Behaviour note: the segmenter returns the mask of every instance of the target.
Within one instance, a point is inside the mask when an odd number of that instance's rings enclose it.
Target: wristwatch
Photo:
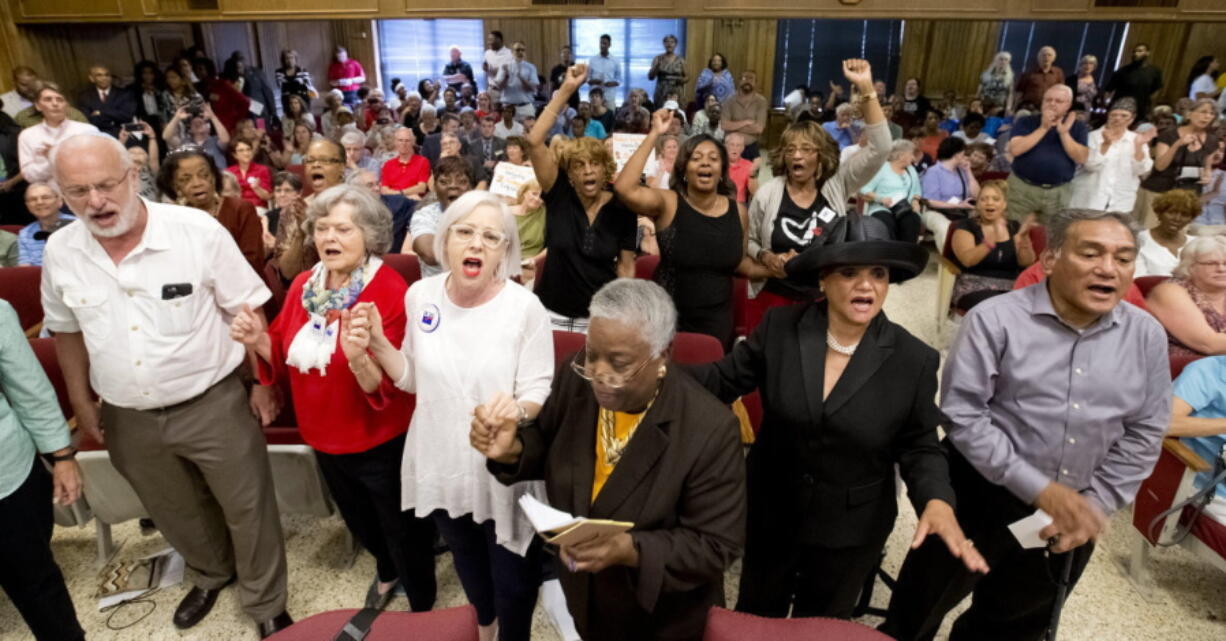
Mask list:
[[[49,461],[53,463],[74,460],[78,451],[75,447],[69,446],[68,453],[59,455],[51,454],[45,454],[44,457]]]

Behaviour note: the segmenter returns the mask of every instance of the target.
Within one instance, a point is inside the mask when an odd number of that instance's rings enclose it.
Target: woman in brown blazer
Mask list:
[[[659,285],[646,280],[619,279],[606,284],[593,296],[586,348],[558,370],[550,397],[535,422],[517,424],[518,410],[504,394],[477,408],[470,437],[473,446],[488,457],[487,467],[503,483],[544,478],[550,505],[580,517],[634,522],[632,530],[558,550],[558,574],[579,634],[588,641],[639,639],[701,639],[709,607],[724,604],[723,572],[740,554],[744,540],[746,507],[744,465],[735,415],[684,373],[669,364],[669,351],[676,325],[676,312],[670,297]]]
[[[228,198],[221,196],[222,174],[202,148],[187,146],[172,151],[162,163],[157,180],[160,191],[175,203],[199,209],[212,215],[231,234],[243,255],[257,274],[263,275],[265,254],[262,223],[253,205],[239,198]]]

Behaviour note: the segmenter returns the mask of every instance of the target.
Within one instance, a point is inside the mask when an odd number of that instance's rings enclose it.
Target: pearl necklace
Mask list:
[[[828,347],[838,353],[851,357],[858,347],[858,343],[849,346],[845,346],[839,343],[834,337],[832,333],[828,330],[827,332],[826,341]]]

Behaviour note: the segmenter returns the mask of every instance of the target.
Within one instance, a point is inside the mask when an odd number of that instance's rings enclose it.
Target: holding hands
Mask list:
[[[488,402],[475,408],[470,428],[470,443],[472,447],[490,459],[503,463],[513,463],[517,461],[522,450],[522,444],[517,437],[519,420],[521,416],[521,410],[515,399],[508,394],[499,392]]]
[[[342,346],[348,358],[352,359],[364,353],[368,350],[381,345],[387,341],[382,329],[381,316],[375,304],[368,302],[355,304],[352,309],[342,311],[340,333],[343,339]]]
[[[260,316],[254,313],[248,304],[244,304],[242,308],[234,318],[230,326],[230,335],[232,339],[247,346],[252,347],[256,345],[262,337],[266,335],[263,320]]]

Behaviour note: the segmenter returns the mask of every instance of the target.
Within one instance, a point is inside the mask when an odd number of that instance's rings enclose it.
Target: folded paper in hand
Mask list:
[[[549,543],[561,546],[571,546],[624,532],[633,528],[634,523],[578,517],[554,508],[529,495],[523,495],[519,500],[519,505],[537,532]]]
[[[1010,524],[1008,528],[1024,549],[1041,548],[1047,546],[1048,541],[1042,538],[1039,533],[1054,520],[1051,516],[1041,510],[1037,510],[1033,514]]]

